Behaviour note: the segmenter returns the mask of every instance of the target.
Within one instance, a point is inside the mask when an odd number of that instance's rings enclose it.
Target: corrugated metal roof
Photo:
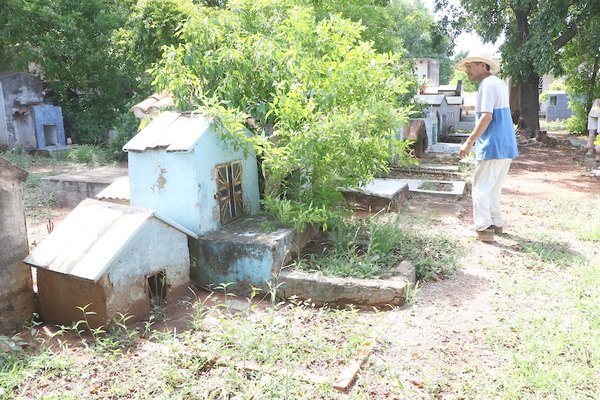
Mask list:
[[[105,274],[111,263],[125,245],[130,241],[145,222],[154,217],[164,221],[159,217],[151,210],[86,199],[79,204],[56,228],[53,232],[36,247],[24,261],[28,265],[61,273],[96,282]],[[183,230],[178,226],[165,221],[187,234],[191,233],[187,229]]]
[[[210,127],[210,121],[201,114],[191,114],[168,111],[160,114],[148,125],[144,128],[123,147],[123,151],[136,151],[140,152],[151,149],[165,149],[169,152],[184,151],[191,151],[199,139]]]
[[[130,200],[130,193],[129,176],[124,176],[118,178],[112,183],[94,197],[100,200],[105,199],[126,200]]]

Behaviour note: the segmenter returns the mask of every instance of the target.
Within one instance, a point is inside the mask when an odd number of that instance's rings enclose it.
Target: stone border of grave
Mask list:
[[[365,279],[333,277],[293,270],[283,270],[277,277],[277,297],[283,299],[293,299],[306,300],[315,305],[331,305],[342,306],[353,305],[359,308],[382,308],[403,306],[406,302],[408,297],[416,282],[416,269],[409,261],[404,260],[397,266],[394,277],[387,279]]]

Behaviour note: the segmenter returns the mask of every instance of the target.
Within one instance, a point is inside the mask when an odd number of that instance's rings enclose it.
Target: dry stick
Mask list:
[[[341,372],[334,384],[334,388],[339,391],[346,392],[352,383],[354,382],[359,371],[362,366],[366,361],[376,345],[380,335],[386,331],[395,321],[395,314],[392,312],[388,312],[381,322],[376,325],[371,334],[363,343],[356,356]]]

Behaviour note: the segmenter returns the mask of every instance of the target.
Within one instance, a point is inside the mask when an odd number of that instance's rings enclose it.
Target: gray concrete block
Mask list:
[[[93,198],[118,178],[128,174],[127,169],[119,168],[100,168],[92,170],[80,171],[73,173],[46,177],[42,178],[40,187],[43,192],[47,194],[52,194],[57,196],[59,204],[64,207],[75,207],[82,201],[87,198]]]
[[[364,279],[329,277],[298,271],[282,271],[277,278],[278,288],[277,292],[279,297],[286,299],[293,297],[304,300],[308,300],[317,305],[332,304],[341,306],[354,305],[360,308],[380,308],[400,306],[405,304],[408,292],[411,285],[406,279],[391,279],[387,280],[377,279]],[[413,272],[406,271],[410,276]]]

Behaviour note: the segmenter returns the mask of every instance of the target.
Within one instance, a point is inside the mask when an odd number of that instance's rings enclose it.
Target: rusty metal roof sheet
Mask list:
[[[168,111],[160,114],[149,124],[144,128],[123,147],[123,151],[135,151],[140,152],[151,149],[164,149],[168,152],[182,151],[187,152],[191,151],[197,142],[204,133],[210,129],[211,121],[201,114],[181,113]]]
[[[194,233],[160,217],[150,210],[87,199],[79,204],[56,228],[53,232],[36,247],[24,261],[28,265],[96,282],[106,273],[112,262],[119,254],[121,250],[134,236],[137,231],[150,219],[157,218],[179,230],[193,237],[198,237]]]

